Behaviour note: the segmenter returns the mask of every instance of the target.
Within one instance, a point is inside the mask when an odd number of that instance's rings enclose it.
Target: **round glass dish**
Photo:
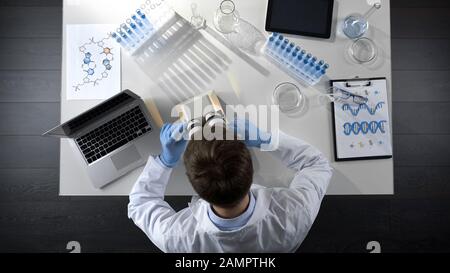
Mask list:
[[[349,55],[356,61],[360,63],[367,63],[373,61],[377,56],[377,48],[373,41],[368,38],[364,37],[362,38],[357,39],[350,45],[349,50]]]
[[[300,90],[295,84],[289,82],[285,82],[276,86],[276,87],[273,93],[272,100],[275,105],[278,105],[281,112],[290,114],[299,112],[303,110],[305,105],[305,98],[303,94]]]

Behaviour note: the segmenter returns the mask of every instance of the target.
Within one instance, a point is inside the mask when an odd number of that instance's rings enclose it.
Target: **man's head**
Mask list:
[[[252,183],[253,171],[253,167],[250,153],[243,141],[235,140],[193,140],[188,143],[184,156],[184,161],[187,175],[194,189],[199,195],[203,199],[214,205],[225,208],[234,206],[242,200],[248,192]]]

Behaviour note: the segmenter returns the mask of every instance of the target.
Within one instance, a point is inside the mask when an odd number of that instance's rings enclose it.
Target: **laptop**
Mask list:
[[[86,170],[95,188],[101,188],[134,169],[146,163],[151,152],[152,132],[153,128],[150,115],[143,101],[140,97],[129,90],[125,90],[70,120],[48,131],[42,135],[65,138],[69,138],[77,148],[78,159]]]

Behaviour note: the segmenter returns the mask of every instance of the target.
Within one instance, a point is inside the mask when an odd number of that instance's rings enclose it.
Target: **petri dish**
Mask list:
[[[300,90],[295,84],[289,82],[285,82],[278,85],[274,90],[272,99],[274,104],[279,106],[280,111],[284,113],[294,113],[302,111],[305,105],[305,98],[303,94]]]
[[[368,38],[364,37],[356,40],[350,45],[349,50],[349,55],[356,61],[360,63],[366,63],[371,61],[375,59],[377,55],[377,50],[376,46],[372,40]]]

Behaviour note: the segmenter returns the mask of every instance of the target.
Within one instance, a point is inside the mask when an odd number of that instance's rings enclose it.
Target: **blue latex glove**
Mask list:
[[[261,144],[269,144],[271,140],[271,134],[263,131],[257,128],[254,124],[250,122],[246,119],[234,119],[233,125],[235,132],[243,138],[245,144],[249,147],[254,147],[261,148]]]
[[[177,133],[182,133],[185,129],[186,124],[181,123],[175,124],[171,124],[167,123],[162,127],[160,135],[160,139],[162,147],[162,152],[159,157],[162,163],[166,166],[170,168],[174,167],[178,162],[180,158],[186,147],[187,141],[183,138],[177,141],[174,137]]]

